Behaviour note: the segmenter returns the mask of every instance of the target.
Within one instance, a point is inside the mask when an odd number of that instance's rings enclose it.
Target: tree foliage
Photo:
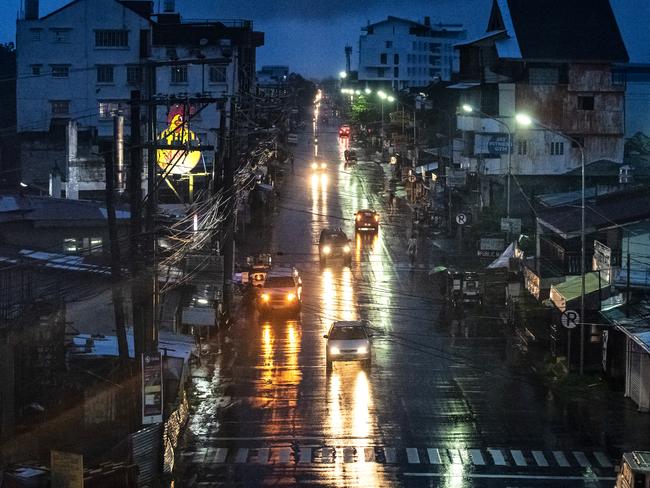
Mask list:
[[[354,123],[361,124],[367,124],[377,119],[378,115],[373,105],[369,103],[367,97],[363,96],[356,96],[353,100],[351,106],[351,118]]]

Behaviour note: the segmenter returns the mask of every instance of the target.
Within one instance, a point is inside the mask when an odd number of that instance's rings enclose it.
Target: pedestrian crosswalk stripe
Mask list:
[[[406,448],[406,451],[408,463],[413,464],[419,464],[420,462],[418,451],[416,448]]]
[[[302,464],[310,463],[312,462],[311,455],[312,449],[309,447],[304,447],[300,448],[300,456],[299,463]]]
[[[343,454],[342,458],[344,463],[350,463],[354,462],[354,455],[355,449],[352,447],[347,447],[343,448]]]
[[[431,464],[442,464],[442,460],[441,458],[439,449],[435,448],[428,448],[427,451],[428,456]]]
[[[560,451],[553,451],[553,454],[559,466],[564,467],[569,467],[570,465],[565,455]]]
[[[384,452],[387,464],[396,464],[397,461],[396,450],[395,448],[390,447],[388,448],[384,448]]]
[[[326,463],[331,463],[335,461],[336,453],[336,452],[335,448],[329,447],[325,447],[321,449],[321,462]]]
[[[510,450],[511,453],[516,465],[519,466],[527,466],[527,463],[525,459],[521,450]]]
[[[452,463],[453,464],[462,464],[462,460],[458,449],[448,449],[449,453],[451,457]]]
[[[248,449],[246,448],[239,448],[236,455],[235,462],[238,463],[245,463],[247,462],[248,454]]]
[[[577,461],[581,467],[585,467],[590,466],[590,463],[583,451],[573,451],[573,454]]]
[[[216,449],[215,460],[216,463],[221,464],[225,462],[227,456],[228,450],[227,448],[221,448],[221,447]]]
[[[279,458],[279,462],[285,464],[290,462],[291,450],[291,448],[287,447],[282,447],[281,449],[280,447]]]
[[[605,454],[601,452],[594,452],[594,455],[600,466],[606,468],[610,468],[613,466],[612,464]]]
[[[485,462],[482,454],[480,450],[478,449],[470,449],[469,451],[472,463],[475,465],[485,465]]]
[[[364,456],[364,461],[367,462],[374,462],[375,460],[375,453],[373,448],[365,447],[367,448],[363,448]]]
[[[549,465],[548,461],[547,460],[542,451],[532,451],[532,454],[538,466],[543,467],[548,467]]]
[[[267,463],[269,458],[269,448],[260,448],[258,451],[257,462],[260,463]]]
[[[493,460],[495,465],[500,466],[505,466],[506,462],[504,457],[500,449],[488,448],[488,451],[492,457]]]

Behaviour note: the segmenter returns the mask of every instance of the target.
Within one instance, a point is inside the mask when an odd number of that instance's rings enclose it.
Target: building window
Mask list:
[[[399,54],[395,53],[394,56],[394,65],[398,65],[399,63]]]
[[[171,83],[177,83],[175,84],[183,83],[187,83],[187,67],[188,66],[184,65],[171,66]]]
[[[564,142],[551,142],[550,149],[551,156],[552,155],[563,155],[564,153]]]
[[[377,71],[377,77],[379,78],[383,78],[385,75],[385,69],[383,68],[378,68]]]
[[[127,119],[130,115],[130,106],[127,102],[113,101],[100,101],[99,104],[99,118],[104,120],[112,118],[116,113],[120,113],[126,117]]]
[[[381,53],[380,56],[380,64],[387,64],[387,53]]]
[[[394,67],[394,78],[399,78],[399,67]]]
[[[103,250],[103,239],[100,237],[91,237],[89,238],[84,238],[84,251],[86,248],[86,242],[88,242],[88,252],[93,255],[98,255],[102,254]]]
[[[67,100],[56,100],[51,102],[51,115],[55,116],[69,115],[69,106],[70,102]]]
[[[393,46],[393,42],[391,41],[386,41],[385,44],[386,48],[392,48]]]
[[[71,254],[90,254],[95,255],[102,254],[103,250],[103,239],[100,237],[91,237],[89,238],[64,238],[63,243],[63,252]]]
[[[209,68],[209,79],[210,83],[226,83],[226,67],[224,66],[211,65]]]
[[[63,252],[66,253],[76,253],[79,251],[80,245],[78,245],[77,239],[73,238],[65,238],[63,242]]]
[[[527,140],[518,140],[517,145],[517,154],[520,155],[526,155],[527,153]]]
[[[581,110],[594,110],[594,96],[578,96],[578,109]]]
[[[40,64],[33,64],[35,65],[31,65],[31,74],[34,76],[40,76],[41,74],[42,65]]]
[[[52,42],[57,43],[68,43],[70,40],[70,29],[51,29],[52,37]]]
[[[127,66],[127,84],[139,84],[143,82],[143,71],[141,66],[137,65]]]
[[[95,33],[95,47],[104,48],[123,48],[128,47],[128,30],[97,30]]]
[[[68,78],[69,76],[70,65],[64,64],[60,65],[51,65],[51,73],[53,78]]]
[[[113,83],[114,79],[113,75],[114,71],[113,65],[97,65],[97,83]]]
[[[626,82],[626,73],[622,71],[613,71],[612,74],[612,84],[618,86],[625,86]]]
[[[36,42],[41,41],[41,35],[42,29],[30,29],[31,35],[31,40]]]

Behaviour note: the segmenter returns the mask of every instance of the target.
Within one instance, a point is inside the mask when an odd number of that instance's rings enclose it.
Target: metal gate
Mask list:
[[[643,352],[639,346],[628,337],[627,340],[627,368],[626,395],[638,404],[639,402],[640,385],[641,377],[641,355]]]
[[[138,487],[143,487],[150,486],[157,477],[160,471],[162,455],[161,447],[162,445],[162,424],[154,424],[130,435],[131,441],[133,463],[137,464],[139,469],[138,482]]]

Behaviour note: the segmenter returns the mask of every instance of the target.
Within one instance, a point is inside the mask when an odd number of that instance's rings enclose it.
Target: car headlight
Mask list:
[[[291,302],[295,300],[296,298],[296,297],[295,293],[288,293],[287,296],[287,301]]]
[[[327,255],[331,253],[331,247],[326,245],[326,246],[323,247],[323,254]]]
[[[314,164],[313,162],[311,166],[312,168],[313,169],[317,169],[318,167],[318,165],[315,161]]]
[[[346,253],[350,253],[351,249],[349,245],[345,245],[343,248],[343,252]]]
[[[264,302],[268,302],[270,299],[270,295],[267,293],[263,293],[261,296],[261,300]]]
[[[338,347],[333,347],[335,346],[331,347],[330,348],[330,354],[332,355],[336,355],[340,354],[340,351]]]
[[[356,217],[356,221],[360,221],[361,219],[361,215],[357,214]]]
[[[366,354],[367,352],[367,347],[363,346],[357,349],[357,353],[360,354]]]
[[[324,169],[327,167],[326,163],[321,163],[320,166],[323,170]]]
[[[376,215],[375,214],[374,219],[377,223],[379,221],[379,217],[380,216]]]

